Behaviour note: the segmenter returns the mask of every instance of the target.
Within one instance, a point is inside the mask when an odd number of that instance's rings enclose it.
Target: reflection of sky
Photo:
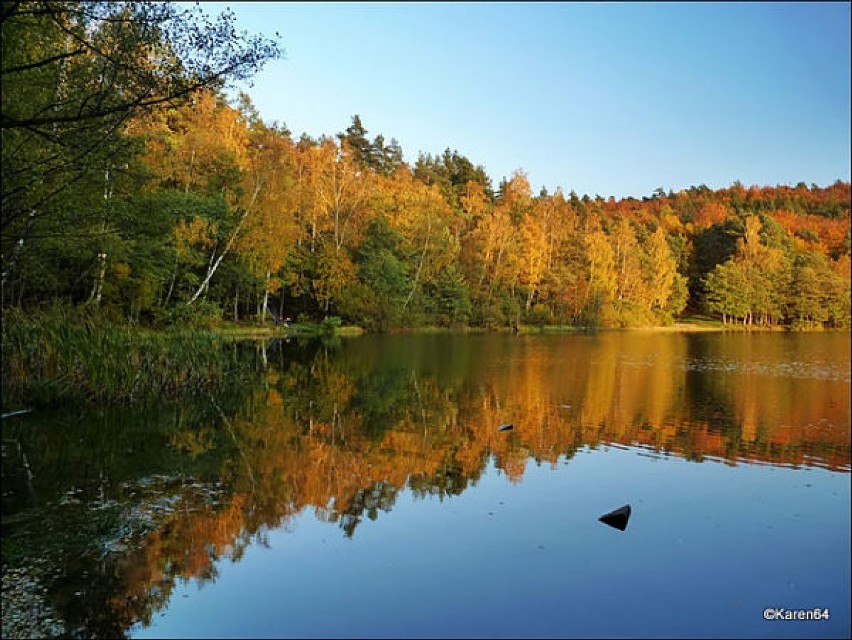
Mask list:
[[[850,476],[818,469],[702,464],[613,447],[582,451],[554,466],[529,464],[520,483],[513,484],[491,463],[477,484],[456,497],[416,499],[409,490],[400,493],[391,511],[362,522],[352,538],[346,538],[337,524],[321,522],[308,513],[268,535],[269,547],[251,546],[239,563],[219,562],[219,578],[199,591],[194,582],[176,587],[168,611],[155,614],[153,626],[133,632],[133,637],[500,636],[561,636],[848,637],[850,630]],[[765,622],[761,614],[765,607],[828,607],[832,616],[828,622]],[[598,523],[599,516],[628,502],[634,511],[625,533]]]

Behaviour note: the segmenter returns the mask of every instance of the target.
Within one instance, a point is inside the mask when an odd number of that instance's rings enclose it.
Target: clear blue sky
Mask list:
[[[647,196],[657,187],[676,190],[703,183],[715,189],[739,180],[747,185],[814,183],[824,185],[850,178],[850,3],[321,3],[201,3],[211,13],[231,6],[240,29],[271,35],[279,31],[287,57],[266,66],[248,92],[264,120],[284,122],[294,134],[332,135],[348,128],[353,114],[359,114],[370,136],[396,137],[410,163],[421,151],[435,154],[450,146],[485,168],[495,185],[519,167],[527,173],[535,193],[542,186],[602,196]]]

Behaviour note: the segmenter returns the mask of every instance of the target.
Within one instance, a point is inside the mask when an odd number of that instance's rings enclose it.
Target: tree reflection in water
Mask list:
[[[391,511],[400,492],[441,499],[461,493],[480,478],[491,458],[512,482],[521,482],[528,460],[554,465],[584,448],[611,444],[641,447],[694,460],[818,467],[849,472],[849,335],[775,336],[612,333],[595,336],[370,336],[334,343],[271,342],[251,345],[258,371],[256,385],[235,390],[232,396],[145,410],[28,416],[10,425],[10,445],[4,441],[4,564],[22,563],[38,550],[61,569],[48,595],[72,632],[119,637],[134,623],[146,624],[168,602],[176,579],[215,580],[218,559],[238,561],[249,544],[264,544],[266,535],[310,508],[322,521],[337,523],[345,536],[354,536],[360,523]],[[514,423],[514,430],[500,433],[498,425]],[[33,479],[22,464],[27,455]]]

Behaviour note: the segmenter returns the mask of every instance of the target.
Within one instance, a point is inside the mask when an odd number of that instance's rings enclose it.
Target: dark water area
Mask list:
[[[36,607],[52,634],[83,637],[850,637],[850,335],[838,334],[606,332],[594,335],[452,335],[365,336],[322,342],[259,342],[240,345],[257,367],[256,381],[225,394],[140,409],[39,411],[2,421],[3,635],[25,635],[26,624],[7,620],[8,611]],[[623,532],[600,521],[598,517],[629,503],[632,513]],[[809,610],[812,620],[765,620],[791,610]]]

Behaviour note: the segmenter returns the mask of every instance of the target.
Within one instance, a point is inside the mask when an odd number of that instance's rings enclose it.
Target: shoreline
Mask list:
[[[615,327],[586,327],[566,325],[548,325],[542,326],[522,325],[515,331],[507,327],[491,328],[471,326],[457,326],[447,327],[430,325],[415,327],[395,327],[383,332],[371,332],[357,325],[348,325],[336,328],[333,335],[345,337],[383,333],[387,335],[428,334],[437,334],[450,333],[463,334],[516,333],[520,335],[533,335],[608,332],[617,331],[634,332],[687,333],[728,332],[737,333],[807,333],[846,332],[850,330],[837,328],[799,329],[794,330],[787,326],[761,326],[724,323],[713,321],[687,321],[666,325]],[[253,326],[247,325],[236,327],[214,327],[203,330],[230,339],[297,338],[321,335],[319,331],[312,331],[307,325],[295,326]]]

